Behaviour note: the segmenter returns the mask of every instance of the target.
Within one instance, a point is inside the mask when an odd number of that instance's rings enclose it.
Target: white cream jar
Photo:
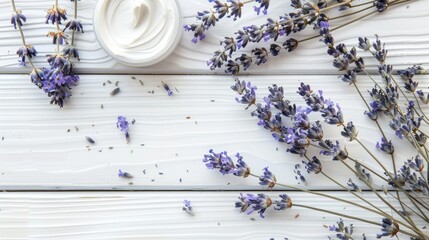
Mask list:
[[[177,0],[98,0],[97,4],[95,8],[93,25],[96,36],[103,49],[119,61],[129,66],[142,67],[152,65],[166,58],[174,49],[180,40],[182,29],[182,18],[180,8]]]

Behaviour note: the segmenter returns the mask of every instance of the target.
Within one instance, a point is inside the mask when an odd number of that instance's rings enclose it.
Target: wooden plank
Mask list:
[[[219,41],[225,36],[231,36],[239,29],[250,22],[263,23],[266,17],[257,16],[253,11],[251,6],[245,6],[242,19],[235,22],[229,19],[219,22],[216,27],[208,31],[206,40],[195,45],[191,42],[192,34],[187,32],[183,34],[180,44],[172,55],[159,64],[145,68],[132,68],[124,66],[112,58],[101,48],[96,39],[91,25],[95,0],[79,1],[79,17],[84,23],[85,33],[77,36],[77,45],[80,50],[82,60],[76,64],[78,71],[85,73],[139,73],[162,74],[211,74],[216,73],[223,74],[223,69],[215,72],[209,70],[206,65],[206,61],[211,57],[214,51],[219,49]],[[427,27],[429,6],[425,1],[414,1],[362,20],[335,33],[337,41],[344,42],[350,46],[355,45],[359,36],[371,37],[375,34],[379,34],[389,50],[388,64],[394,64],[397,69],[412,64],[429,64],[429,31]],[[330,62],[331,58],[326,53],[325,47],[316,40],[303,43],[297,51],[270,59],[268,63],[259,67],[251,67],[247,73],[262,74],[336,74]],[[22,0],[17,2],[17,7],[23,10],[28,18],[28,23],[23,27],[29,43],[34,44],[39,52],[39,56],[35,60],[37,66],[46,66],[45,54],[53,53],[54,48],[45,34],[52,29],[52,25],[44,24],[45,10],[52,5],[52,1],[42,1]],[[0,72],[5,73],[21,72],[25,73],[30,70],[18,66],[16,50],[20,45],[19,34],[10,24],[10,12],[11,6],[9,1],[3,0],[0,3],[0,67]],[[211,7],[207,1],[193,0],[180,0],[183,15],[185,24],[193,23],[196,12]],[[289,5],[289,1],[271,1],[269,16],[275,18],[293,10]],[[375,63],[368,55],[364,54],[368,70],[374,69]],[[314,35],[314,31],[309,29],[295,38],[300,39]],[[72,6],[70,1],[59,1],[71,12]],[[270,43],[262,43],[257,46],[269,46]],[[365,0],[357,0],[357,5]]]
[[[41,193],[33,192],[31,193],[0,193],[0,200],[1,209],[0,218],[0,239],[56,239],[60,240],[71,239],[212,239],[290,239],[297,240],[326,239],[330,236],[335,237],[334,233],[329,232],[324,225],[333,225],[339,220],[337,216],[297,207],[279,212],[269,208],[265,214],[265,219],[261,219],[257,214],[247,215],[234,208],[234,204],[240,192],[55,192],[47,192]],[[361,210],[357,207],[328,200],[321,201],[300,192],[290,192],[289,195],[294,203],[318,207],[324,209],[337,211],[354,216],[363,217],[367,220],[381,223],[381,218],[374,214]],[[380,232],[380,226],[366,224],[347,219],[343,219],[346,224],[354,224],[354,239],[360,239],[364,232],[368,239],[375,239],[375,234]],[[383,210],[388,211],[377,197],[365,192],[364,197]],[[182,209],[184,199],[190,200],[194,210],[195,215],[191,216],[185,213]],[[328,192],[326,193],[347,200],[354,200],[347,193],[339,192]],[[275,200],[279,192],[266,192],[271,197]],[[417,226],[422,227],[428,224],[417,220]],[[408,239],[404,236],[399,234],[399,239]]]
[[[250,117],[250,110],[244,111],[245,106],[235,102],[235,93],[229,89],[234,80],[227,76],[146,75],[142,76],[96,75],[83,75],[78,86],[74,87],[72,100],[61,109],[56,106],[49,105],[47,96],[32,84],[27,75],[0,75],[0,139],[0,173],[1,189],[43,189],[47,190],[62,189],[265,189],[258,185],[257,179],[239,179],[233,176],[222,177],[220,173],[207,170],[201,159],[212,148],[216,151],[227,151],[232,155],[239,151],[243,155],[255,174],[260,174],[263,167],[269,166],[277,175],[278,181],[294,185],[298,184],[293,173],[294,165],[301,162],[298,156],[286,153],[287,146],[275,142],[270,133],[257,125],[257,119]],[[314,90],[323,89],[325,95],[342,106],[346,121],[352,120],[358,128],[361,140],[381,159],[390,167],[390,160],[374,147],[381,137],[372,122],[362,115],[365,107],[352,87],[342,82],[335,76],[273,76],[241,77],[247,81],[251,81],[259,87],[258,94],[259,100],[268,93],[267,86],[276,83],[285,87],[285,95],[294,103],[303,104],[302,99],[295,92],[301,81],[311,84]],[[340,128],[324,125],[325,138],[335,138],[347,146],[350,155],[377,169],[377,164],[354,142],[350,143],[339,135]],[[401,142],[387,126],[387,119],[382,117],[387,136],[395,144],[398,166],[415,154],[406,142]],[[322,157],[324,169],[343,183],[354,176],[343,169],[341,163]],[[130,122],[134,118],[136,123],[130,126],[130,143],[126,144],[125,137],[116,127],[116,119],[118,115],[126,116]],[[320,176],[308,177],[309,186],[313,188],[334,189],[333,184]],[[366,90],[373,85],[367,77],[361,76],[358,84],[367,98]],[[116,176],[119,168],[136,176],[131,180],[121,179]],[[169,98],[160,81],[168,83],[175,93]],[[117,80],[121,92],[115,96],[109,96]],[[425,90],[429,85],[422,76],[417,76],[421,88]],[[90,136],[97,143],[90,146],[84,136]],[[311,153],[318,154],[318,149],[312,149]]]

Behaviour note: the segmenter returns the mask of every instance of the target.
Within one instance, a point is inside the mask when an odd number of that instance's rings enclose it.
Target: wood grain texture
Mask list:
[[[255,174],[260,174],[263,167],[269,166],[276,173],[278,181],[294,185],[298,184],[293,173],[294,165],[301,162],[300,157],[285,152],[288,146],[275,142],[270,133],[257,125],[257,119],[250,116],[251,110],[244,110],[245,106],[235,102],[236,94],[229,88],[234,78],[222,76],[146,75],[142,76],[94,75],[83,75],[78,86],[74,87],[72,100],[62,109],[48,104],[49,100],[46,95],[34,86],[27,75],[0,75],[0,139],[0,173],[1,189],[43,189],[47,190],[64,189],[169,189],[173,190],[190,189],[263,189],[256,179],[242,179],[207,170],[201,159],[212,148],[216,151],[227,151],[232,155],[239,151],[243,155]],[[360,139],[390,167],[390,159],[375,148],[375,144],[381,137],[374,124],[362,114],[365,107],[353,88],[333,76],[254,76],[241,78],[257,85],[259,100],[268,93],[267,86],[276,83],[285,87],[285,95],[294,103],[303,104],[302,99],[295,93],[301,81],[311,84],[314,90],[323,89],[326,96],[342,106],[346,121],[352,120],[358,128]],[[346,145],[350,155],[379,170],[373,160],[354,142],[350,142],[339,136],[340,128],[324,125],[325,138],[339,139],[342,145]],[[334,176],[343,183],[354,176],[345,170],[341,163],[332,161],[327,157],[323,157],[324,170]],[[387,129],[387,137],[395,143],[397,164],[416,154],[408,144],[397,139],[392,131]],[[130,122],[135,119],[136,123],[130,126],[130,143],[126,144],[125,137],[116,127],[116,119],[118,115],[126,116]],[[317,175],[308,177],[309,188],[337,189],[332,183]],[[365,90],[373,86],[367,77],[359,76],[359,85],[365,96],[369,97]],[[117,178],[118,168],[131,173],[136,177],[130,180]],[[168,83],[175,94],[169,98],[161,85],[161,81]],[[429,83],[423,80],[425,76],[417,76],[421,89],[427,89]],[[115,96],[109,96],[117,80],[121,92]],[[97,144],[91,145],[84,139],[89,135]],[[380,117],[384,127],[388,129],[386,118]],[[319,150],[315,148],[309,152],[317,155]],[[320,119],[319,115],[314,115],[313,120]]]
[[[324,225],[332,225],[339,220],[337,216],[296,207],[285,211],[279,212],[272,209],[267,210],[265,219],[261,219],[257,214],[247,215],[234,208],[234,204],[240,192],[79,192],[58,192],[56,193],[0,193],[0,200],[1,211],[0,216],[0,239],[55,239],[59,240],[74,239],[90,240],[125,239],[267,239],[310,240],[328,239],[328,236],[335,237]],[[343,212],[350,215],[362,217],[370,221],[381,222],[380,217],[360,210],[355,207],[328,200],[315,199],[306,194],[292,191],[289,195],[295,203],[313,206],[317,203],[319,208]],[[354,224],[354,239],[361,239],[362,234],[366,233],[367,239],[373,240],[380,230],[379,226],[365,224],[344,218],[346,224]],[[182,209],[184,199],[190,200],[196,216],[187,215]],[[388,211],[373,194],[364,193],[367,199],[384,210]],[[354,200],[349,195],[339,192],[329,192],[327,193],[348,200]],[[269,196],[276,199],[279,192],[267,192]],[[417,226],[423,227],[425,223],[417,221]],[[399,239],[408,239],[404,236],[399,234]]]
[[[187,32],[183,34],[180,44],[170,57],[158,64],[144,68],[132,68],[124,66],[109,56],[99,45],[92,28],[92,17],[96,0],[81,0],[79,4],[79,18],[83,21],[85,33],[77,35],[77,46],[80,50],[82,60],[75,65],[80,73],[139,73],[162,74],[223,74],[223,70],[214,72],[207,69],[206,62],[219,47],[219,41],[225,36],[232,36],[234,32],[251,22],[264,23],[266,16],[257,16],[253,11],[251,6],[245,6],[242,19],[235,22],[230,19],[226,19],[218,23],[215,28],[208,30],[206,40],[196,45],[191,42],[192,34]],[[343,42],[350,46],[356,45],[357,37],[361,36],[372,37],[377,34],[382,38],[389,50],[388,64],[395,64],[396,69],[402,68],[412,64],[429,64],[429,31],[427,27],[429,6],[426,1],[420,0],[415,1],[390,9],[383,13],[368,17],[346,28],[338,30],[334,35],[338,42]],[[260,74],[331,74],[335,73],[324,45],[316,39],[302,44],[297,51],[271,59],[263,66],[252,67],[245,73]],[[45,36],[47,32],[53,29],[52,25],[44,24],[45,10],[52,5],[52,1],[17,0],[17,7],[23,10],[29,21],[24,25],[24,30],[28,43],[35,45],[40,55],[34,59],[37,66],[46,66],[46,60],[45,55],[53,52],[54,48],[50,43],[50,39]],[[11,3],[7,0],[0,0],[0,73],[28,72],[30,70],[18,66],[16,51],[20,45],[19,34],[10,23]],[[185,24],[193,23],[196,12],[211,7],[207,1],[195,0],[180,0],[183,15]],[[269,17],[275,18],[293,10],[289,5],[288,1],[276,1],[271,2]],[[369,71],[375,67],[375,61],[363,53]],[[315,34],[313,30],[309,29],[295,37],[301,39]],[[71,13],[72,6],[70,1],[60,1]],[[351,16],[332,24],[335,26],[355,17]],[[269,46],[270,43],[262,43],[257,46]],[[365,0],[356,0],[357,5]],[[332,12],[333,16],[337,15],[336,11]]]

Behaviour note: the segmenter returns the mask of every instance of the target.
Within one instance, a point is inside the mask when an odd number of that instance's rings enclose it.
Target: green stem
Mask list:
[[[375,171],[368,167],[356,160],[348,156],[348,160],[349,159],[354,162],[360,165],[378,177],[383,180],[387,182],[388,180],[384,177]]]
[[[60,42],[58,38],[57,37],[56,46],[56,53],[59,54],[60,43],[58,42]],[[60,32],[60,28],[57,20],[56,23],[56,29],[57,33]],[[57,12],[58,6],[58,0],[55,0],[55,2],[54,7]],[[74,0],[76,1],[78,0]]]
[[[387,213],[383,211],[379,208],[367,200],[357,194],[346,187],[342,184],[337,181],[322,171],[320,173],[327,178],[354,196],[358,198],[372,207],[378,211],[379,211],[380,215],[382,215],[385,217],[390,217]]]
[[[298,207],[305,208],[313,210],[330,214],[338,216],[355,220],[363,222],[374,225],[380,226],[380,223],[379,223],[365,219],[349,215],[336,212],[324,209],[314,207],[300,204],[295,204],[294,202],[293,206],[296,207]],[[400,232],[409,236],[416,237],[414,238],[419,238],[420,236],[408,231],[402,230],[404,229],[399,229],[399,233]]]
[[[373,154],[359,139],[355,138],[354,138],[364,149],[377,163],[385,172],[393,183],[395,183],[395,181],[392,175],[391,174],[378,159],[378,158],[373,155]],[[407,191],[406,191],[402,188],[403,187],[398,185],[398,188],[407,195],[407,196],[416,208],[420,211],[427,221],[429,221],[429,220],[422,210],[418,207],[413,200],[412,200]],[[399,214],[400,214],[396,209],[392,209]],[[410,224],[412,224],[411,222]]]
[[[402,223],[403,225],[409,227],[407,228],[413,229],[417,232],[421,233],[421,232],[412,220],[402,214],[393,206],[380,195],[371,185],[366,179],[360,178],[362,182],[364,182],[367,187],[383,202],[393,211],[406,221],[406,222],[410,224],[412,226],[406,225],[403,224],[405,223]],[[346,167],[356,175],[358,175],[356,171],[346,164],[345,162],[341,161]]]
[[[355,206],[363,209],[381,216],[385,217],[383,214],[375,210],[354,202],[342,199],[331,195],[302,188],[294,186],[281,183],[276,183],[276,185],[304,192],[310,194],[324,197]],[[388,217],[392,219],[411,229],[413,228],[410,225],[406,224],[401,221],[395,219],[391,216]],[[250,173],[250,175],[259,179],[259,176],[258,176],[254,174]]]
[[[330,21],[338,19],[349,16],[354,15],[367,10],[373,8],[373,6],[369,6],[369,7],[364,8],[354,12],[342,15],[335,17],[329,18]]]
[[[27,45],[25,40],[25,36],[23,32],[22,28],[20,24],[17,24],[17,25],[20,35],[23,46],[26,47]],[[32,61],[32,59],[33,58],[29,57],[27,59],[31,66],[34,71],[36,69]],[[13,0],[11,0],[12,6],[14,12],[17,13],[16,4],[15,6],[15,1]]]

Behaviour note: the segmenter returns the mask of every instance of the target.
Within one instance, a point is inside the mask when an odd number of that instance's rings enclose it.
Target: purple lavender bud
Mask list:
[[[118,172],[118,177],[123,178],[133,178],[133,176],[127,172],[122,172],[120,168]]]
[[[258,16],[260,13],[262,9],[263,14],[266,15],[267,15],[267,9],[269,8],[270,0],[254,0],[258,3],[260,3],[259,7],[254,6],[254,10],[257,14]]]
[[[349,64],[349,60],[344,58],[335,58],[333,62],[333,66],[339,70],[339,71],[343,71],[348,69]]]
[[[338,141],[335,142],[335,145],[332,141],[328,140],[324,140],[326,141],[321,141],[319,142],[319,146],[326,150],[320,150],[320,154],[327,156],[332,156],[333,158],[333,160],[344,160],[348,158],[348,154],[346,149],[342,150],[340,146]]]
[[[165,82],[161,81],[163,88],[167,91],[168,95],[168,96],[172,96],[173,94],[173,93],[170,88]]]
[[[268,186],[269,191],[270,190],[275,186],[276,182],[276,178],[274,174],[270,171],[269,172],[268,167],[264,167],[266,168],[263,168],[263,176],[262,174],[259,178],[259,184],[263,186]]]
[[[231,86],[231,89],[236,92],[240,95],[241,95],[246,92],[247,87],[246,87],[247,85],[245,81],[244,80],[240,81],[237,77],[235,80],[235,84]]]
[[[319,159],[315,156],[314,155],[311,161],[302,161],[305,165],[305,167],[308,173],[314,172],[316,174],[320,173],[322,170],[322,165]]]
[[[358,46],[359,48],[365,50],[363,51],[367,51],[371,49],[371,45],[372,45],[371,41],[368,38],[364,37],[366,38],[359,37],[358,39],[359,43]]]
[[[264,218],[264,213],[268,207],[272,206],[272,200],[266,195],[262,193],[256,195],[250,194],[248,194],[244,195],[240,193],[239,199],[240,200],[235,203],[235,207],[240,209],[241,212],[245,212],[248,214],[254,213],[253,212],[257,210],[261,218]]]
[[[200,41],[204,39],[205,37],[204,30],[205,32],[206,28],[201,22],[201,24],[197,24],[185,25],[184,27],[185,31],[193,31],[194,33],[194,37],[192,40],[193,43],[197,43],[199,39]]]
[[[193,207],[192,209],[191,202],[189,200],[185,200],[183,201],[184,207],[183,205],[182,210],[189,214],[190,215],[194,216]]]
[[[219,0],[211,0],[208,2],[214,2],[213,8],[215,9],[218,14],[218,19],[220,19],[224,17],[229,11],[229,5],[225,2],[223,2]]]
[[[233,17],[234,22],[237,18],[241,18],[242,10],[242,6],[243,8],[244,4],[238,0],[226,0],[231,3],[230,4],[229,8],[230,12],[228,16],[229,17]]]
[[[74,19],[73,19],[69,21],[65,26],[63,30],[63,33],[66,29],[70,29],[70,30],[79,32],[84,33],[83,28],[83,27],[80,20]]]
[[[358,133],[357,129],[356,128],[353,123],[354,122],[349,122],[348,121],[347,126],[344,127],[343,131],[341,131],[341,135],[347,138],[351,141],[357,137]]]
[[[340,76],[341,80],[344,82],[351,84],[356,83],[356,79],[357,75],[355,71],[351,70],[347,70],[347,73],[342,76]]]
[[[291,0],[291,6],[294,8],[299,9],[297,8],[302,8],[302,5],[301,0]]]
[[[215,26],[217,20],[219,19],[215,16],[215,12],[211,11],[204,10],[206,11],[198,12],[197,15],[197,19],[202,21],[205,29],[212,27],[210,26]]]
[[[229,55],[231,58],[232,53],[236,51],[237,47],[236,43],[235,42],[234,38],[230,37],[225,37],[223,41],[220,42],[221,46],[223,43],[225,52],[228,52],[229,50]]]
[[[221,68],[223,64],[227,59],[228,58],[226,53],[224,52],[226,51],[215,51],[214,55],[212,58],[211,57],[207,63],[211,70],[215,70],[217,68]]]
[[[121,129],[119,130],[125,133],[125,136],[128,144],[129,141],[129,132],[128,134],[129,128],[129,124],[127,120],[126,121],[126,117],[122,116],[118,116],[117,121],[117,128]]]
[[[256,57],[255,63],[258,65],[259,65],[266,62],[268,58],[268,53],[266,49],[264,48],[256,48],[252,50],[252,54]]]
[[[62,45],[66,40],[67,38],[63,31],[60,30],[56,32],[50,32],[46,35],[49,36],[51,36],[53,40],[53,44],[57,44],[57,43]]]
[[[253,60],[252,61],[252,57],[246,54],[242,54],[241,56],[235,59],[235,61],[239,61],[241,66],[243,66],[243,69],[246,70],[249,68]]]
[[[382,12],[386,10],[387,9],[389,5],[389,1],[387,0],[376,0],[378,1],[374,1],[373,5],[377,8],[378,12]]]
[[[318,141],[322,140],[324,135],[323,131],[322,126],[320,123],[320,121],[314,121],[316,122],[312,123],[309,129],[307,129],[307,137],[312,140],[314,141]]]
[[[394,152],[394,147],[392,143],[392,141],[387,141],[387,139],[383,137],[381,138],[381,142],[377,142],[376,145],[377,148],[388,154],[392,155]]]
[[[419,98],[423,103],[428,104],[429,102],[429,93],[428,95],[424,95],[423,91],[421,90],[417,90],[416,92]]]
[[[53,55],[47,55],[48,58],[47,61],[50,64],[51,68],[56,69],[62,69],[67,63],[68,62],[66,58],[63,54],[57,54]]]
[[[325,122],[331,125],[336,125],[338,126],[343,124],[344,123],[343,114],[339,105],[340,104],[336,104],[336,109],[333,102],[329,100],[325,100],[326,107],[325,108],[320,110],[321,114],[321,115],[325,120]]]
[[[21,58],[20,62],[20,66],[26,66],[25,61],[26,57],[31,58],[37,55],[36,54],[38,53],[34,47],[35,46],[29,45],[25,45],[17,50],[16,54]]]
[[[11,21],[11,24],[13,24],[14,28],[17,29],[17,24],[20,28],[23,24],[22,21],[26,22],[26,17],[23,15],[21,10],[18,10],[12,13]]]
[[[277,207],[274,207],[274,209],[279,211],[291,208],[293,204],[291,198],[286,194],[282,194],[278,196],[282,199],[279,201],[275,201],[275,203]]]
[[[419,156],[421,155],[417,155],[415,158],[409,159],[407,161],[408,166],[412,169],[416,171],[421,172],[424,170],[424,160]]]
[[[243,48],[241,47],[245,48],[250,40],[251,36],[249,35],[247,31],[239,30],[234,34],[236,34],[236,38],[237,46],[238,49]]]
[[[80,60],[79,54],[78,50],[74,47],[72,46],[68,46],[63,49],[63,54],[66,56],[70,56],[76,58],[79,62]]]
[[[226,68],[225,73],[227,73],[235,75],[239,73],[240,71],[240,66],[236,61],[232,60],[228,60],[228,61],[225,65]]]
[[[46,21],[45,20],[46,25],[49,21],[53,24],[55,23],[62,24],[61,21],[67,19],[66,12],[66,10],[58,7],[54,7],[47,10]]]
[[[279,54],[281,50],[281,46],[280,46],[277,44],[271,44],[270,47],[270,53],[274,56],[280,55]]]
[[[376,235],[377,239],[387,236],[391,237],[396,236],[396,235],[399,231],[399,225],[395,222],[387,218],[383,218],[382,221],[381,225],[382,229],[381,228],[382,233]]]
[[[289,52],[290,52],[296,49],[298,46],[299,41],[293,38],[291,38],[287,40],[283,43],[283,47]]]

